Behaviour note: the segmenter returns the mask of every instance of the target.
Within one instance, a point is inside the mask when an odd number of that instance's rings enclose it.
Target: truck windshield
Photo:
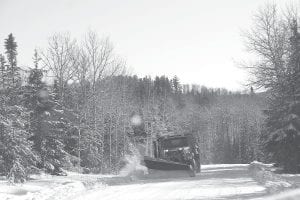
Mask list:
[[[182,138],[178,138],[168,139],[163,142],[163,148],[166,149],[173,148],[184,147],[188,146],[187,138],[183,137]]]

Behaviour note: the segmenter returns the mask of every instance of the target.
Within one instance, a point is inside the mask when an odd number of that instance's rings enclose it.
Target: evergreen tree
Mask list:
[[[178,94],[180,91],[180,85],[179,80],[177,76],[174,76],[172,80],[172,87],[175,94]]]
[[[19,80],[19,69],[17,66],[17,44],[15,41],[15,37],[11,34],[9,34],[7,39],[5,41],[5,45],[4,45],[6,50],[5,52],[7,56],[8,64],[8,70],[10,74],[11,82],[11,86],[15,86]]]
[[[38,105],[39,97],[39,93],[41,90],[47,86],[42,82],[43,74],[42,70],[38,68],[38,64],[39,60],[38,55],[36,49],[34,55],[33,61],[34,59],[34,68],[30,70],[30,75],[29,73],[28,81],[26,87],[26,93],[24,93],[25,99],[25,103],[26,107],[32,110],[35,110]]]
[[[20,69],[17,65],[17,44],[13,35],[9,34],[7,39],[5,39],[5,45],[4,43],[5,48],[5,52],[7,57],[8,63],[6,73],[8,94],[10,98],[10,101],[8,101],[12,104],[10,105],[18,103],[16,102],[21,98],[18,98],[20,86],[21,77],[20,76]]]
[[[10,181],[15,182],[24,182],[27,178],[29,172],[33,169],[35,164],[38,159],[36,155],[31,149],[31,143],[28,139],[30,135],[26,130],[26,119],[28,118],[27,113],[21,106],[11,106],[3,104],[4,101],[1,101],[0,112],[0,160],[3,164],[3,169],[4,174],[8,177]]]
[[[1,89],[4,90],[6,86],[6,84],[5,84],[6,82],[6,70],[7,66],[5,58],[1,53],[0,55],[0,91]]]
[[[39,60],[37,53],[35,51],[34,62],[35,67],[30,70],[30,74],[28,79],[28,83],[26,87],[25,100],[25,105],[30,112],[30,123],[29,130],[33,136],[29,139],[33,142],[33,148],[35,152],[39,155],[40,161],[37,166],[40,168],[44,168],[51,173],[55,173],[60,170],[64,163],[67,154],[64,150],[64,146],[63,141],[66,131],[65,121],[63,117],[64,115],[63,110],[61,110],[56,98],[58,94],[54,91],[52,94],[47,87],[42,81],[43,75],[43,71],[38,68],[38,64]]]
[[[37,153],[41,153],[42,149],[42,144],[43,138],[42,134],[44,133],[42,129],[42,120],[41,116],[45,111],[46,109],[43,100],[45,95],[40,95],[45,93],[46,91],[44,90],[46,86],[45,85],[42,81],[43,74],[41,70],[39,69],[38,68],[38,60],[36,50],[34,60],[35,67],[32,69],[30,71],[27,84],[25,87],[24,98],[25,107],[29,110],[30,115],[29,130],[33,136],[29,139],[33,141],[33,148]]]
[[[47,133],[45,140],[44,159],[45,163],[45,167],[53,173],[59,172],[63,166],[70,166],[70,154],[66,150],[64,141],[69,138],[73,136],[74,126],[72,122],[76,122],[77,120],[76,116],[73,110],[67,109],[62,105],[59,99],[58,87],[54,86],[51,91],[50,89],[48,100],[47,98],[47,109],[45,113],[45,119],[44,126]]]
[[[3,56],[0,59],[1,63],[0,69],[1,75],[2,95],[1,93],[0,119],[0,159],[2,159],[4,164],[4,168],[3,170],[10,180],[16,182],[22,182],[26,180],[28,173],[37,160],[37,157],[31,149],[31,142],[27,140],[30,136],[27,126],[28,112],[19,103],[21,99],[19,94],[20,90],[20,79],[16,60],[17,52],[17,45],[11,33],[5,41],[5,46],[8,63],[7,65]]]

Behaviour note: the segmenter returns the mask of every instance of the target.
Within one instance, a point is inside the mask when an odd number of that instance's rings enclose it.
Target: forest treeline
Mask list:
[[[260,55],[266,57],[253,65],[246,65],[256,77],[251,84],[262,87],[267,91],[263,93],[255,93],[252,87],[248,92],[233,92],[225,90],[181,83],[177,76],[171,78],[163,76],[153,78],[149,77],[138,77],[127,74],[125,62],[117,56],[109,38],[101,38],[94,32],[89,31],[83,39],[79,41],[64,33],[59,33],[50,37],[46,48],[33,52],[33,64],[25,69],[17,64],[17,41],[12,33],[4,41],[5,52],[0,57],[0,172],[14,182],[25,181],[30,173],[41,170],[54,174],[59,174],[63,168],[85,172],[102,173],[117,173],[124,165],[124,156],[135,153],[135,137],[148,138],[147,143],[158,134],[185,134],[190,133],[194,135],[201,150],[201,163],[248,163],[255,160],[280,162],[287,170],[293,171],[299,162],[299,63],[299,36],[295,19],[292,23],[279,21],[287,26],[278,33],[291,33],[280,37],[273,33],[267,37],[276,43],[270,45],[274,51],[267,56],[266,52]],[[266,29],[258,30],[265,24],[261,24],[247,35],[249,48],[259,53],[267,48],[260,46],[262,37],[257,35]],[[258,14],[260,21],[266,15],[272,18],[270,7]],[[135,117],[141,118],[141,123],[132,123]],[[284,41],[284,46],[278,44]],[[274,27],[273,31],[279,31]]]
[[[95,33],[89,32],[85,42],[80,46],[73,41],[69,35],[59,34],[50,38],[48,48],[40,53],[34,51],[32,67],[25,72],[17,65],[17,42],[11,33],[5,41],[5,56],[1,54],[1,144],[0,149],[1,171],[13,180],[26,179],[27,174],[33,170],[42,169],[50,173],[59,172],[61,168],[83,169],[97,173],[117,173],[124,165],[124,156],[133,152],[134,146],[132,135],[144,137],[154,136],[158,134],[180,134],[191,133],[195,135],[201,147],[202,163],[246,163],[260,157],[258,137],[261,133],[262,119],[261,108],[263,104],[262,99],[253,92],[248,94],[233,93],[223,89],[211,89],[195,85],[191,86],[181,84],[176,76],[170,79],[164,76],[154,78],[146,77],[142,78],[126,75],[122,62],[113,55],[113,50],[108,40],[100,40]],[[130,123],[133,116],[138,116],[142,119],[142,123],[137,125]],[[46,74],[52,74],[48,78]]]

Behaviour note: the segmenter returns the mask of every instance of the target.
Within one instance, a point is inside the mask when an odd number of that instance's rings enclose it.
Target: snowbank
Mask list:
[[[300,186],[300,174],[280,174],[280,176],[287,180],[292,182],[295,183],[299,188]]]
[[[98,175],[91,175],[81,174],[73,172],[68,172],[68,176],[53,176],[46,174],[35,175],[30,178],[34,179],[29,181],[24,184],[19,184],[9,185],[4,179],[0,181],[0,199],[3,200],[55,200],[70,199],[86,191],[91,189],[105,187],[102,183],[102,179],[105,178],[113,177],[113,175],[108,176]]]
[[[264,198],[264,200],[299,200],[300,198],[300,189],[296,189],[294,190],[286,191],[276,195],[273,195],[267,198]]]
[[[147,168],[141,165],[141,160],[139,156],[127,156],[125,160],[127,164],[121,171],[120,175],[105,175],[87,174],[83,174],[75,172],[65,171],[67,174],[67,176],[54,176],[47,174],[43,173],[39,174],[31,175],[31,180],[23,184],[9,185],[5,179],[0,177],[0,199],[3,200],[56,200],[71,199],[88,190],[102,188],[108,185],[116,185],[124,183],[128,183],[147,173]]]
[[[255,161],[249,164],[249,170],[254,179],[258,182],[263,185],[267,188],[268,193],[274,193],[282,191],[289,189],[296,188],[296,185],[284,179],[280,176],[276,174],[275,175],[272,171],[273,164],[266,164],[259,162]]]
[[[54,200],[65,199],[70,197],[75,196],[83,191],[85,191],[85,187],[83,183],[78,181],[75,182],[55,183],[44,182],[44,184],[40,183],[40,187],[39,184],[37,184],[27,183],[23,185],[1,185],[0,190],[0,199],[3,200],[50,200],[50,199]]]

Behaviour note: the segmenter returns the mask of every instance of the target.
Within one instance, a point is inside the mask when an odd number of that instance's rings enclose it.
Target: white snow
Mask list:
[[[274,195],[267,197],[261,198],[257,198],[254,200],[299,200],[300,198],[300,189],[294,189],[296,190],[291,190],[283,192],[279,194]]]
[[[85,188],[82,182],[76,181],[74,182],[66,182],[61,184],[57,183],[46,183],[48,184],[42,186],[38,186],[34,184],[29,184],[10,186],[1,186],[0,195],[0,199],[7,200],[46,200],[51,199],[55,200],[62,199],[66,199],[80,193],[80,192],[85,191]]]
[[[67,172],[69,176],[53,176],[45,174],[36,175],[32,175],[31,178],[34,179],[29,181],[24,184],[18,184],[12,185],[8,184],[6,180],[2,177],[0,181],[0,199],[3,200],[54,200],[69,199],[83,192],[85,192],[89,189],[98,188],[104,186],[98,180],[104,178],[110,178],[114,175],[101,175],[81,174],[73,172]]]
[[[143,200],[158,199],[162,200],[181,199],[239,199],[260,197],[267,193],[266,188],[260,185],[249,176],[248,169],[248,165],[243,164],[233,165],[229,164],[211,165],[202,165],[202,172],[195,177],[188,177],[161,179],[155,179],[137,180],[133,181],[126,178],[134,171],[143,170],[136,163],[138,158],[130,157],[128,165],[123,170],[123,176],[103,175],[80,174],[73,172],[68,172],[68,176],[64,177],[56,177],[44,174],[32,177],[37,179],[30,181],[23,185],[18,185],[8,186],[4,181],[0,181],[0,200],[7,200],[76,200],[111,200],[124,200],[128,199],[133,200]],[[103,181],[107,184],[98,183]]]
[[[261,181],[266,187],[268,191],[272,193],[277,192],[281,192],[278,194],[272,195],[266,198],[266,197],[261,198],[257,198],[254,200],[299,200],[300,198],[300,189],[290,189],[296,187],[297,184],[299,188],[300,182],[300,174],[275,174],[271,172],[275,170],[273,168],[273,164],[266,164],[259,162],[255,161],[257,162],[252,162],[250,165],[250,170],[252,170],[256,177],[260,179],[259,181]]]
[[[299,186],[300,188],[300,174],[280,174],[280,176],[287,180],[292,182]]]
[[[250,180],[245,179],[240,181],[241,185],[231,185],[231,183],[235,181],[229,180],[218,180],[204,181],[199,185],[199,181],[169,182],[152,183],[144,184],[139,184],[125,185],[113,186],[107,187],[89,194],[77,198],[77,200],[85,199],[90,200],[96,199],[107,200],[113,199],[116,200],[122,200],[126,199],[137,200],[159,199],[163,200],[176,199],[203,199],[222,198],[229,197],[235,195],[241,195],[255,193],[264,191],[264,188],[254,184],[243,184]],[[225,184],[229,183],[229,185]]]
[[[268,192],[268,193],[272,194],[281,193],[267,198],[268,200],[275,199],[281,200],[285,199],[292,200],[300,199],[300,191],[298,190],[291,190],[295,188],[296,188],[297,180],[299,181],[299,176],[297,175],[281,175],[273,173],[274,169],[273,164],[266,164],[262,163],[255,161],[257,162],[252,162],[249,167],[250,171],[258,182],[259,182],[265,186]],[[257,198],[260,199],[265,199],[263,198]]]
[[[147,173],[147,169],[146,167],[141,165],[141,159],[139,154],[135,154],[137,155],[129,156],[130,155],[125,156],[125,162],[127,163],[125,167],[122,168],[119,174],[121,175],[119,176],[130,176],[135,174],[136,173],[140,173],[145,174]]]
[[[178,179],[162,179],[158,180],[156,179],[142,180],[127,184],[119,185],[112,185],[98,189],[86,194],[83,194],[74,200],[108,200],[112,199],[117,200],[122,200],[126,199],[135,200],[154,200],[161,199],[159,200],[184,199],[222,199],[226,198],[241,199],[252,196],[261,195],[265,195],[265,188],[259,185],[248,175],[247,166],[249,165],[206,165],[208,166],[203,166],[201,174],[197,175],[197,177],[189,177]]]

